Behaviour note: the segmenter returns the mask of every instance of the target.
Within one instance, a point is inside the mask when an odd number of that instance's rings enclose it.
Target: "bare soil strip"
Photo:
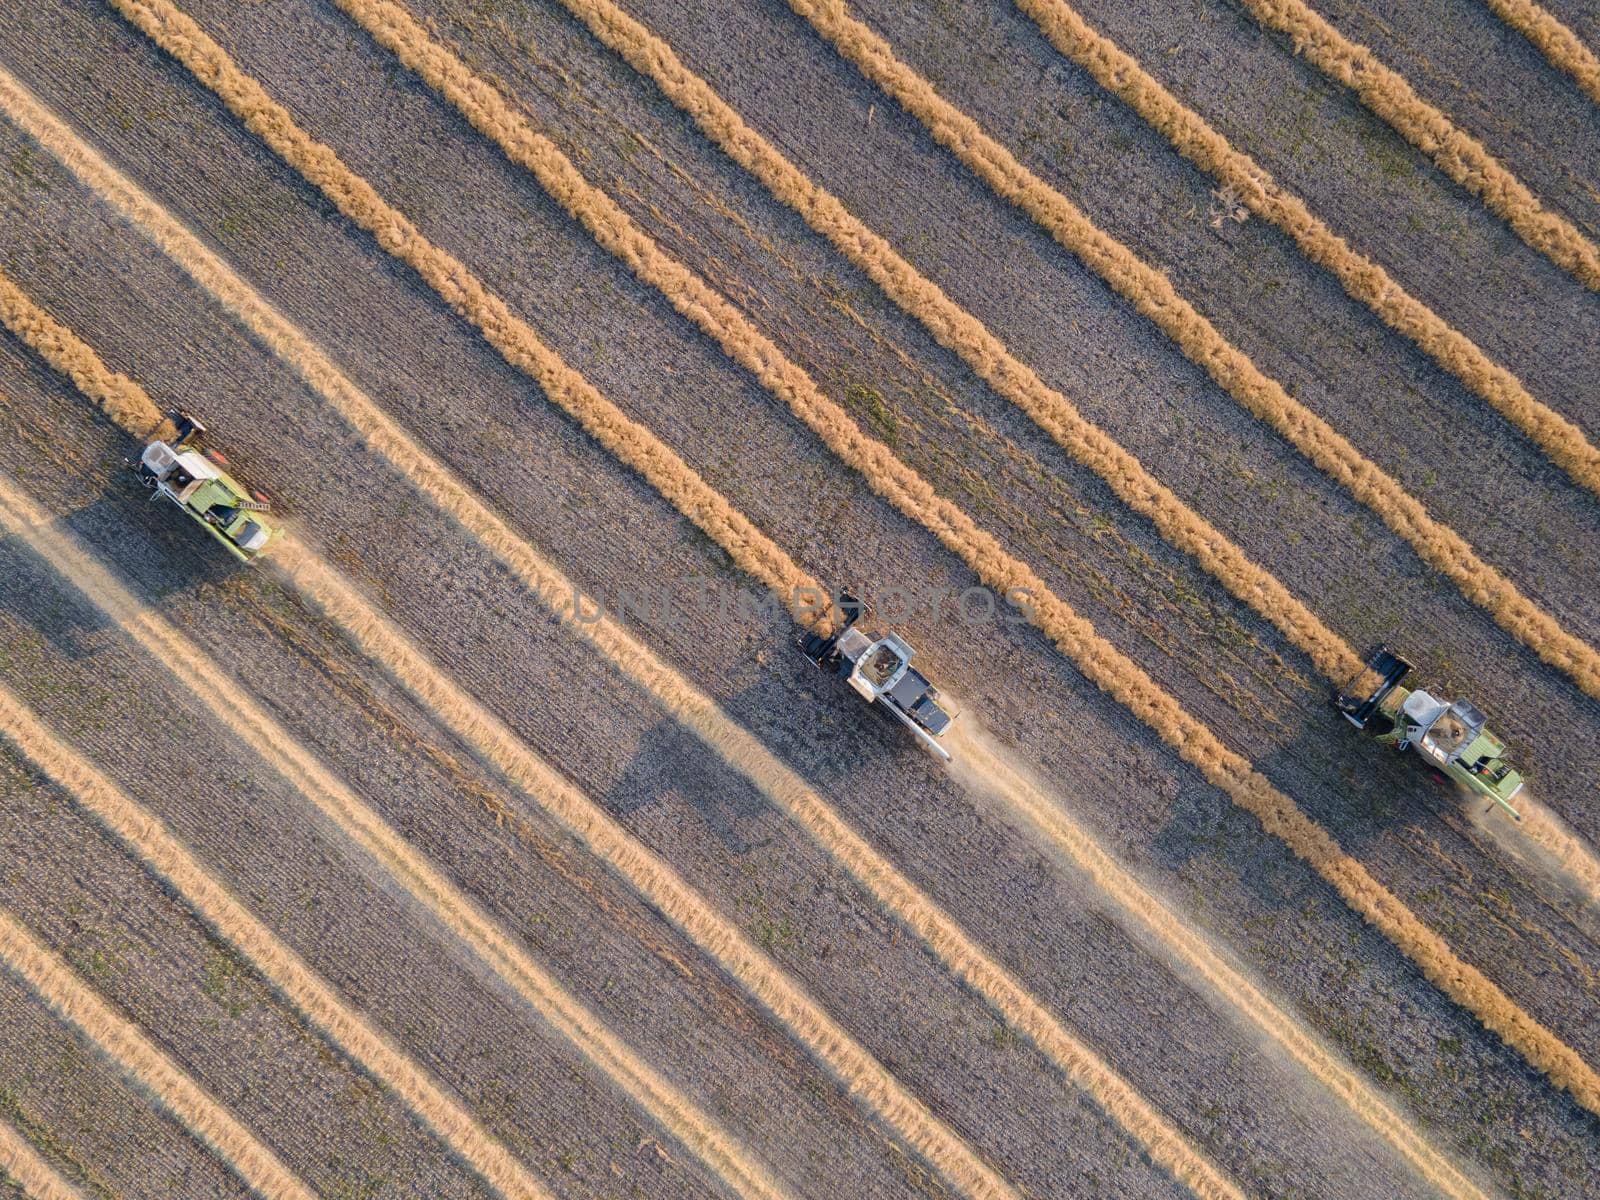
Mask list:
[[[0,322],[69,378],[85,395],[96,402],[113,422],[140,440],[174,437],[175,431],[162,412],[153,405],[143,389],[125,376],[110,372],[90,350],[87,359],[82,357],[87,348],[68,330],[42,310],[6,276],[0,272]]]
[[[1139,1125],[1152,1153],[1182,1157],[1178,1140],[1163,1150],[1162,1118],[1103,1062],[1075,1037],[928,897],[836,815],[826,801],[707,696],[609,616],[579,619],[572,608],[575,586],[385,414],[319,348],[188,230],[0,73],[0,105],[53,155],[167,254],[265,346],[294,371],[382,456],[496,557],[573,632],[586,640],[807,832],[1009,1024],[1106,1111]]]
[[[1328,833],[1096,631],[1038,577],[882,444],[872,439],[728,302],[658,247],[607,197],[590,186],[552,144],[533,133],[488,84],[467,74],[470,98],[509,124],[512,135],[506,153],[548,149],[549,153],[529,160],[557,173],[564,189],[555,194],[591,232],[787,404],[845,462],[856,468],[876,492],[930,531],[997,593],[1020,589],[1035,598],[1033,621],[1096,685],[1118,700],[1323,876],[1355,910],[1384,932],[1437,986],[1590,1110],[1600,1114],[1600,1074],[1471,965],[1335,843]],[[291,164],[309,157],[303,176],[329,176],[324,192],[338,204],[357,188],[380,208],[352,205],[373,224],[405,222],[327,148],[311,140],[215,43],[167,0],[111,0],[133,23],[182,63]],[[887,46],[832,5],[827,23],[857,29],[856,50],[875,42],[882,57],[935,101],[931,88],[891,58]],[[408,246],[417,257],[439,256],[464,276],[467,268],[435,249],[408,223]],[[1600,662],[1595,662],[1595,686],[1600,693]],[[1159,274],[1173,302],[1182,303]]]
[[[8,1178],[14,1181],[29,1200],[84,1200],[83,1194],[57,1173],[9,1123],[0,1120],[0,1179]]]
[[[231,729],[338,829],[389,873],[427,913],[460,939],[547,1023],[580,1050],[637,1105],[700,1160],[736,1194],[758,1200],[788,1200],[789,1194],[754,1157],[636,1054],[524,951],[519,941],[485,913],[332,774],[238,684],[156,612],[141,604],[70,536],[50,524],[48,516],[6,480],[0,479],[0,526],[21,539],[166,668],[203,685],[199,693],[226,715]],[[333,572],[290,538],[274,552],[302,564],[313,579],[333,578]]]
[[[1452,123],[1445,114],[1419,97],[1401,75],[1385,65],[1366,47],[1350,41],[1302,0],[1239,0],[1261,25],[1289,37],[1295,53],[1306,59],[1327,77],[1354,92],[1363,104],[1429,158],[1449,178],[1480,199],[1527,243],[1590,289],[1600,289],[1600,249],[1565,218],[1544,208],[1534,194],[1478,141]]]
[[[1485,0],[1492,11],[1534,45],[1554,67],[1568,74],[1591,99],[1600,104],[1600,59],[1565,25],[1546,9],[1532,0]]]
[[[927,127],[930,133],[1002,197],[1020,208],[1162,330],[1238,402],[1277,431],[1413,546],[1422,559],[1454,582],[1465,597],[1484,608],[1504,628],[1551,665],[1569,675],[1586,694],[1600,699],[1600,652],[1569,633],[1521,593],[1512,582],[1483,560],[1460,535],[1432,518],[1421,503],[1316,414],[1298,402],[1231,343],[1174,288],[1169,279],[1094,225],[1074,204],[1027,169],[970,118],[938,95],[928,82],[895,57],[887,42],[851,15],[841,0],[789,0],[790,5],[842,56]]]
[[[160,878],[220,937],[247,958],[267,981],[358,1068],[395,1093],[460,1159],[506,1200],[547,1200],[550,1195],[508,1151],[418,1065],[347,1003],[243,905],[149,812],[41,724],[15,695],[0,685],[0,731],[33,765],[63,788],[154,874]]]
[[[0,909],[0,963],[37,993],[59,1017],[71,1024],[226,1165],[239,1178],[266,1200],[316,1200],[314,1194],[263,1144],[193,1080],[134,1024],[119,1014],[61,959],[9,913]]]
[[[1354,250],[1248,155],[1237,150],[1196,112],[1186,107],[1113,42],[1090,27],[1065,0],[1015,0],[1057,50],[1089,72],[1103,86],[1170,141],[1180,153],[1234,192],[1251,210],[1291,236],[1308,259],[1332,272],[1348,294],[1406,337],[1519,428],[1579,484],[1600,495],[1600,453],[1578,426],[1533,397],[1515,376],[1404,289],[1379,265]]]

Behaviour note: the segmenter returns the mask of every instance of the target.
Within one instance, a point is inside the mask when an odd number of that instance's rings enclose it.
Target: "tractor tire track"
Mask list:
[[[0,963],[44,1000],[54,1012],[100,1050],[264,1200],[316,1200],[313,1194],[273,1153],[187,1075],[135,1025],[120,1015],[60,959],[9,913],[0,910]]]
[[[85,1200],[81,1192],[70,1184],[44,1160],[10,1123],[0,1120],[0,1177],[9,1178],[19,1186],[27,1200]]]
[[[497,92],[462,68],[451,76],[464,87],[463,98],[487,105],[480,117],[508,117],[514,157],[525,149],[545,151],[531,161],[555,175],[551,193],[600,240],[790,406],[842,460],[855,467],[878,493],[927,529],[1001,595],[1021,590],[1036,598],[1033,621],[1091,680],[1131,711],[1323,876],[1353,908],[1386,934],[1435,984],[1592,1112],[1600,1113],[1600,1076],[1578,1054],[1518,1006],[1484,975],[1458,958],[1448,945],[1332,840],[1330,835],[1112,645],[1047,588],[1040,578],[878,442],[869,438],[811,380],[702,281],[663,254],[604,194],[589,186],[554,146],[516,119]],[[324,172],[334,170],[343,187],[375,195],[328,148],[315,143],[213,42],[167,0],[110,0],[129,20],[181,62],[272,146],[309,155]],[[405,21],[390,32],[399,39],[408,23],[427,49],[426,34],[400,10]],[[405,220],[386,205],[368,219]],[[854,25],[841,10],[829,7],[832,19]],[[366,11],[394,14],[394,6],[385,2]],[[1237,1191],[1230,1182],[1214,1177],[1225,1192]],[[407,222],[414,243],[428,244]],[[856,25],[856,36],[872,36]],[[449,258],[462,276],[467,270]]]
[[[1308,259],[1331,272],[1346,291],[1517,426],[1579,484],[1600,496],[1600,453],[1580,427],[1533,397],[1511,372],[1493,361],[1474,343],[1401,287],[1379,264],[1356,251],[1246,153],[1240,152],[1193,110],[1185,106],[1113,42],[1093,29],[1065,0],[1015,0],[1056,49],[1091,74],[1093,78],[1171,142],[1175,150],[1235,192],[1252,211],[1292,237]]]
[[[503,1197],[547,1200],[550,1195],[505,1148],[385,1035],[352,1009],[289,948],[243,906],[157,819],[42,725],[14,694],[0,685],[0,731],[33,765],[63,788],[180,897],[220,937],[252,963],[260,974],[358,1067],[397,1095],[452,1152]]]
[[[0,524],[21,539],[158,661],[204,682],[207,695],[228,711],[231,727],[340,831],[383,867],[430,915],[463,942],[545,1020],[601,1070],[637,1105],[740,1195],[763,1200],[788,1200],[789,1195],[749,1153],[649,1066],[528,955],[517,942],[303,748],[276,720],[161,616],[141,604],[65,534],[49,527],[48,516],[8,482],[0,480]],[[276,553],[315,564],[329,578],[333,574],[288,538]]]
[[[572,632],[583,637],[806,831],[914,932],[963,980],[1100,1106],[1127,1121],[1152,1123],[1134,1136],[1148,1144],[1165,1120],[1076,1038],[952,920],[842,820],[818,794],[691,683],[605,613],[596,621],[572,610],[577,588],[394,422],[314,344],[193,235],[36,104],[19,109],[22,94],[0,74],[0,100],[42,145],[149,237],[311,387],[376,451],[501,561]],[[1173,1154],[1182,1157],[1181,1138],[1172,1138]]]
[[[670,867],[528,749],[512,731],[414,649],[407,638],[299,542],[278,556],[275,565],[307,600],[347,632],[353,642],[525,794],[552,815],[704,949],[806,1043],[856,1098],[949,1180],[973,1197],[1017,1197],[1017,1193],[903,1086],[732,923],[715,912]]]
[[[1263,27],[1289,37],[1295,54],[1306,59],[1329,79],[1353,91],[1364,105],[1430,159],[1449,178],[1475,196],[1511,227],[1524,242],[1545,256],[1591,290],[1600,290],[1600,248],[1586,238],[1565,218],[1543,207],[1535,195],[1478,141],[1452,123],[1445,114],[1419,97],[1402,76],[1382,63],[1367,47],[1349,41],[1303,0],[1239,0]]]
[[[1167,957],[1226,1002],[1232,1011],[1251,1020],[1301,1068],[1387,1141],[1437,1193],[1460,1200],[1487,1200],[1487,1194],[1419,1133],[1412,1121],[1395,1109],[1368,1083],[1245,976],[1228,965],[1197,932],[1148,891],[1095,841],[1092,834],[1071,816],[1048,788],[1007,761],[1009,757],[978,728],[967,726],[954,733],[958,753],[950,769],[974,795],[992,796],[1017,814],[1123,910],[1127,927],[1164,949]]]
[[[1600,652],[1566,631],[1555,619],[1527,599],[1510,580],[1482,559],[1461,536],[1434,519],[1416,499],[1321,418],[1294,399],[1225,338],[1178,293],[1167,278],[1096,227],[1076,206],[1033,174],[894,55],[887,43],[850,14],[840,0],[790,0],[790,6],[848,61],[926,126],[931,134],[1003,198],[1018,206],[1169,336],[1185,354],[1248,410],[1273,428],[1413,546],[1422,559],[1453,581],[1466,598],[1487,610],[1501,626],[1552,666],[1566,673],[1588,695],[1600,699]]]
[[[1591,99],[1600,105],[1600,59],[1565,25],[1546,9],[1531,0],[1484,0],[1493,12],[1536,47],[1552,65],[1570,76]]]

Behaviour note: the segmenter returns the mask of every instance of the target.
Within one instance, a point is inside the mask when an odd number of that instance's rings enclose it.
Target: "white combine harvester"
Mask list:
[[[849,593],[841,594],[839,606],[846,616],[846,625],[830,638],[808,633],[799,643],[802,650],[818,668],[844,677],[852,689],[870,704],[877,702],[907,728],[932,752],[948,763],[952,756],[939,742],[956,716],[941,703],[938,690],[910,664],[916,650],[905,640],[892,632],[878,639],[855,627],[863,612],[863,604]]]

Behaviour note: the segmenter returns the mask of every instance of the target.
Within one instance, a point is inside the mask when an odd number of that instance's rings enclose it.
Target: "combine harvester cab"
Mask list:
[[[839,604],[848,617],[844,628],[828,639],[811,633],[801,639],[801,650],[821,669],[844,677],[852,689],[870,704],[878,702],[907,727],[924,745],[944,761],[949,762],[952,756],[939,742],[957,715],[942,703],[938,692],[928,679],[910,665],[916,651],[907,641],[892,632],[878,639],[855,627],[864,610],[858,599],[844,593]]]
[[[197,436],[205,432],[200,421],[181,413],[173,417],[179,433],[172,443],[156,440],[146,446],[137,464],[130,464],[143,483],[153,491],[152,500],[166,498],[200,524],[241,562],[252,563],[282,532],[265,517],[271,507],[266,498],[247,490],[225,471],[226,460],[218,453],[201,451],[193,446]]]
[[[1514,818],[1522,819],[1512,802],[1523,789],[1523,779],[1506,759],[1506,746],[1486,728],[1486,717],[1469,701],[1444,702],[1424,690],[1402,688],[1399,683],[1412,669],[1412,664],[1382,646],[1367,661],[1367,667],[1382,678],[1377,688],[1365,698],[1342,693],[1336,698],[1336,707],[1352,724],[1372,735],[1380,744],[1393,745],[1399,752],[1411,748],[1440,774],[1505,808]]]

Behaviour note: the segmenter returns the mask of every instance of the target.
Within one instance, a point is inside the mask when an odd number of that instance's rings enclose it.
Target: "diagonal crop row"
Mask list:
[[[139,440],[174,437],[176,430],[138,385],[123,375],[107,371],[92,352],[87,360],[82,357],[85,347],[72,333],[42,310],[6,276],[0,272],[0,321],[61,371],[115,423]]]
[[[1546,662],[1567,674],[1586,694],[1600,699],[1600,652],[1568,632],[1485,560],[1456,532],[1433,518],[1422,504],[1325,421],[1295,399],[1230,342],[1175,289],[1168,278],[1094,225],[1070,200],[1044,182],[897,57],[881,37],[852,16],[841,0],[789,0],[790,4],[837,52],[927,127],[930,133],[1000,196],[1020,208],[1173,340],[1183,353],[1255,416],[1267,423],[1411,545],[1419,556]]]
[[[466,691],[445,677],[408,639],[297,539],[288,538],[272,559],[295,590],[343,628],[352,641],[462,738],[703,949],[794,1033],[858,1101],[974,1200],[1018,1200],[1007,1183],[825,1012],[812,998],[664,862],[537,756]],[[346,834],[411,890],[421,903],[627,1091],[628,1095],[741,1195],[777,1200],[787,1194],[762,1166],[688,1099],[634,1054],[523,952],[518,944],[301,747],[286,743],[287,735],[258,705],[155,613],[145,609],[62,537],[41,531],[42,517],[21,494],[0,484],[0,517],[165,663],[182,663],[193,678],[206,680],[212,703],[225,702],[232,726]],[[84,394],[93,398],[113,376],[95,351],[59,322],[50,321],[53,336],[33,348],[60,370],[71,364],[85,380]],[[1109,1109],[1158,1120],[1141,1098],[1113,1075]],[[24,331],[40,327],[38,318],[18,324]],[[1100,1065],[1085,1050],[1080,1056],[1091,1068]],[[19,303],[41,311],[18,290]],[[1235,1192],[1203,1193],[1235,1199]]]
[[[394,222],[363,223],[384,249],[412,265],[448,304],[476,325],[513,366],[534,378],[545,392],[602,446],[634,470],[729,553],[741,568],[780,596],[825,595],[814,579],[796,570],[792,561],[654,435],[603,396],[540,341],[506,306],[458,263],[431,247],[403,216]],[[233,70],[207,83],[215,87],[223,78],[240,82],[228,101],[246,124],[283,154],[292,155],[299,169],[348,215],[387,207],[370,186],[347,170],[331,151],[313,141],[255,84]],[[110,0],[122,14],[183,60],[216,48],[188,18],[170,6]],[[814,626],[818,632],[831,632],[833,613],[820,610]]]
[[[1477,197],[1525,242],[1590,289],[1600,289],[1600,249],[1565,218],[1543,206],[1532,191],[1479,142],[1416,94],[1404,78],[1379,60],[1371,50],[1346,38],[1303,0],[1239,0],[1262,26],[1288,37],[1295,51],[1331,80],[1353,91],[1361,103],[1429,158],[1450,179]]]
[[[1485,0],[1489,7],[1505,22],[1520,33],[1541,52],[1552,65],[1568,74],[1591,99],[1600,104],[1600,60],[1572,31],[1545,8],[1532,0]]]
[[[954,352],[998,393],[1017,405],[1075,459],[1096,472],[1128,506],[1150,520],[1168,543],[1190,554],[1234,595],[1276,626],[1333,683],[1348,686],[1361,669],[1358,655],[1277,580],[1155,479],[1137,459],[1089,421],[1060,393],[1050,388],[973,315],[960,307],[828,192],[814,183],[681,61],[670,46],[608,0],[560,0],[601,42],[646,76],[729,157],[752,174],[776,200],[790,207],[944,346]],[[1247,164],[1260,174],[1267,197],[1275,185],[1243,155],[1236,155],[1207,127],[1163,92],[1133,62],[1087,28],[1075,24],[1058,31],[1098,65],[1111,67],[1100,80],[1170,136],[1179,149],[1235,183],[1233,168]],[[1583,850],[1546,818],[1543,826],[1579,887],[1592,896],[1597,891]],[[1028,0],[1029,9],[1056,10],[1056,0]],[[1297,200],[1285,194],[1281,212],[1292,218]],[[1527,830],[1544,815],[1530,807],[1524,815]],[[1280,207],[1264,201],[1263,213],[1280,213]]]
[[[522,950],[520,945],[297,743],[239,687],[157,614],[141,605],[64,537],[44,529],[44,515],[22,494],[0,480],[0,525],[21,537],[166,665],[181,663],[193,678],[207,680],[210,701],[225,706],[231,727],[353,841],[398,879],[439,922],[468,945],[549,1023],[616,1081],[626,1094],[742,1196],[781,1200],[788,1196],[758,1161],[636,1054]],[[135,415],[160,411],[138,383],[112,372],[91,346],[46,313],[14,284],[0,276],[10,290],[10,309],[0,315],[18,319],[10,328],[55,369],[69,375],[87,398],[97,399],[117,380],[132,392]],[[333,588],[334,573],[290,537],[277,553],[301,564],[301,575]],[[138,423],[123,430],[133,436]]]
[[[84,1200],[82,1194],[41,1157],[19,1132],[8,1122],[0,1121],[0,1180],[10,1179],[20,1188],[23,1196],[30,1200]]]
[[[696,687],[608,615],[579,619],[572,609],[575,586],[377,407],[304,333],[291,324],[210,249],[24,93],[13,89],[0,73],[0,100],[10,117],[171,258],[266,347],[295,372],[378,453],[495,556],[572,632],[582,637],[808,833],[896,917],[921,938],[948,968],[992,1006],[998,1015],[1108,1111],[1135,1113],[1145,1104],[1077,1040],[1020,983],[854,830],[810,787]],[[1112,897],[1131,914],[1147,913],[1151,898],[1126,875],[1118,884],[1134,890]]]
[[[1453,328],[1426,305],[1403,289],[1380,265],[1356,251],[1246,153],[1237,150],[1198,114],[1183,104],[1111,40],[1093,29],[1065,0],[1015,0],[1056,49],[1089,72],[1097,81],[1170,141],[1180,153],[1234,192],[1253,212],[1291,236],[1308,259],[1332,272],[1346,291],[1511,421],[1580,485],[1600,495],[1600,452],[1577,425],[1532,396],[1512,372],[1490,359],[1474,342]]]
[[[1023,411],[1076,460],[1099,475],[1125,504],[1150,521],[1166,541],[1192,556],[1232,594],[1271,622],[1329,678],[1343,683],[1361,671],[1361,659],[1301,601],[1157,479],[1137,459],[1020,361],[990,329],[960,306],[827,191],[815,184],[679,59],[670,47],[609,0],[563,0],[564,5],[610,48],[651,79],[721,149],[759,180],[777,200],[791,208],[945,347],[958,355],[978,376]]]
[[[997,593],[1021,590],[1037,598],[1032,620],[1084,674],[1146,724],[1321,875],[1351,907],[1380,929],[1438,987],[1593,1112],[1600,1113],[1600,1076],[1578,1054],[1523,1010],[1481,972],[1462,961],[1442,939],[1335,843],[1329,834],[1108,641],[1047,587],[1042,579],[881,444],[870,437],[800,369],[708,285],[667,255],[608,198],[589,185],[551,143],[536,136],[491,87],[467,73],[472,96],[518,136],[505,151],[515,157],[525,146],[549,152],[529,161],[558,173],[559,187],[550,191],[604,244],[789,406],[842,461],[855,468],[876,492],[931,533]],[[219,46],[167,0],[109,0],[137,27],[182,64],[306,178],[328,180],[323,193],[365,226],[398,226],[405,230],[404,246],[421,259],[424,245],[452,268],[458,290],[467,268],[433,248],[401,214],[386,204],[328,148],[312,141]]]
[[[549,1194],[514,1157],[419,1066],[321,979],[172,835],[159,818],[132,799],[90,763],[50,732],[15,695],[0,685],[0,731],[35,767],[68,793],[225,942],[236,949],[274,990],[284,997],[355,1066],[399,1097],[434,1135],[506,1200],[548,1200]]]
[[[0,909],[0,965],[26,984],[57,1016],[73,1027],[264,1200],[318,1200],[313,1193],[260,1141],[186,1073],[135,1024],[120,1014],[68,965],[10,913]]]
[[[595,620],[577,618],[571,604],[578,589],[379,408],[323,352],[204,244],[30,98],[10,90],[0,73],[0,106],[83,183],[144,234],[327,403],[367,444],[500,561],[569,631],[583,638],[806,832],[932,950],[946,966],[1061,1072],[1107,1106],[1115,1090],[1079,1042],[1009,973],[838,815],[812,788],[675,669],[604,612]],[[1352,1071],[1302,1030],[1294,1018],[1240,976],[1109,856],[1086,830],[1034,792],[1006,788],[1027,820],[1039,827],[1168,958],[1191,971],[1398,1149],[1435,1188],[1453,1200],[1481,1200],[1481,1194]],[[984,773],[999,777],[1001,765],[986,757]]]
[[[788,1200],[789,1194],[751,1154],[640,1057],[528,955],[517,940],[408,843],[309,752],[247,692],[158,613],[141,604],[67,534],[51,526],[46,514],[10,484],[0,479],[0,528],[19,538],[164,667],[202,685],[200,691],[240,739],[306,798],[335,828],[381,866],[440,925],[467,946],[549,1025],[610,1078],[624,1095],[690,1151],[735,1193],[756,1200]],[[288,538],[277,554],[294,554],[298,543]],[[314,557],[302,550],[297,558],[315,563]]]

